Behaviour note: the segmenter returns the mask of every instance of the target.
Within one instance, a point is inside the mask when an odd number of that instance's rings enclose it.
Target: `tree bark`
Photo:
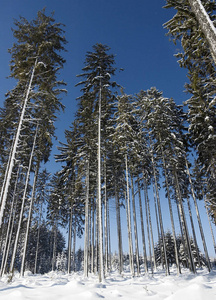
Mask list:
[[[88,277],[88,254],[89,236],[89,226],[88,228],[89,222],[89,159],[87,162],[86,179],[86,192],[85,209],[85,232],[84,249],[84,276],[87,277]]]
[[[28,240],[30,230],[30,226],[32,214],[33,207],[34,203],[35,195],[36,184],[38,176],[39,168],[39,163],[38,163],[34,177],[33,185],[32,189],[32,193],[30,203],[29,213],[28,215],[27,226],[25,236],[25,240],[23,250],[22,260],[20,273],[22,277],[23,275],[24,277],[25,265],[26,256]]]
[[[145,269],[145,273],[148,273],[147,256],[146,250],[145,233],[144,227],[143,212],[141,196],[140,185],[139,177],[138,179],[138,183],[137,181],[138,187],[139,204],[140,214],[141,229],[142,235],[143,252],[144,265]]]
[[[200,26],[202,31],[206,38],[210,47],[211,52],[215,65],[216,63],[216,28],[215,28],[213,23],[210,18],[202,4],[200,0],[189,0],[189,3],[191,7],[193,13],[194,13],[197,20]]]
[[[26,95],[24,101],[22,109],[18,126],[14,142],[13,146],[13,150],[11,156],[7,174],[6,175],[7,177],[6,178],[4,188],[2,195],[1,201],[0,218],[0,229],[1,227],[3,218],[4,208],[5,210],[6,201],[10,184],[11,177],[12,175],[12,171],[14,166],[15,156],[17,152],[18,143],[20,138],[20,134],[23,123],[24,116],[25,114],[26,108],[28,101],[30,91],[32,86],[32,82],[34,77],[34,74],[37,63],[37,57],[34,65],[31,76]]]
[[[131,217],[130,199],[129,188],[128,168],[128,163],[127,154],[125,154],[125,165],[126,171],[125,169],[126,175],[126,206],[127,220],[128,234],[129,252],[130,267],[131,275],[134,276],[134,270],[133,253],[132,235]]]
[[[133,176],[131,172],[131,183],[132,199],[133,216],[134,227],[134,231],[135,247],[136,258],[137,270],[137,274],[139,277],[140,273],[139,256],[139,250],[138,239],[137,226],[137,222],[136,211],[135,200],[134,189]]]
[[[208,252],[207,247],[203,230],[202,224],[198,207],[197,202],[195,195],[195,193],[192,181],[188,164],[187,160],[185,157],[187,171],[190,184],[192,195],[192,199],[193,197],[196,213],[199,226],[200,233],[202,241],[205,254],[206,262],[207,260],[207,266],[210,273],[211,270],[211,266]]]

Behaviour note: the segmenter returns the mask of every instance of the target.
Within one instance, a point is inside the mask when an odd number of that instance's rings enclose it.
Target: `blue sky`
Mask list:
[[[9,90],[13,88],[15,84],[11,79],[5,79],[10,73],[9,66],[10,56],[7,51],[12,45],[14,41],[11,29],[13,26],[14,19],[19,19],[19,16],[23,16],[29,20],[35,18],[38,11],[45,7],[48,14],[54,11],[56,21],[65,24],[66,37],[68,41],[67,48],[68,52],[63,54],[67,61],[65,66],[60,75],[67,83],[68,94],[63,99],[63,103],[66,108],[64,114],[59,115],[59,119],[56,124],[57,128],[57,135],[59,140],[64,141],[64,130],[68,129],[73,119],[76,108],[76,98],[80,95],[79,87],[74,87],[78,81],[76,75],[81,73],[81,70],[84,65],[85,55],[87,51],[91,51],[94,44],[99,43],[107,44],[111,49],[110,53],[116,54],[116,66],[119,68],[125,68],[123,72],[117,73],[115,80],[125,88],[125,92],[129,94],[137,93],[142,89],[147,89],[154,86],[163,91],[166,97],[173,97],[178,104],[187,99],[187,95],[183,92],[186,79],[186,71],[180,68],[174,55],[177,51],[176,47],[170,42],[162,25],[173,16],[174,11],[162,9],[166,1],[150,0],[152,1],[135,0],[60,0],[51,0],[47,1],[43,0],[1,0],[0,23],[1,28],[0,35],[1,44],[0,51],[0,107],[4,100],[4,94]],[[53,161],[51,158],[51,164],[53,167]]]

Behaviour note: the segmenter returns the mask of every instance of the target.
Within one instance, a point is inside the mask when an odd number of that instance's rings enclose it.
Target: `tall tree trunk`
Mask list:
[[[92,226],[91,224],[92,231],[91,238],[92,238],[91,245],[91,272],[94,273],[95,259],[95,246],[94,248],[95,244],[95,208],[94,201],[92,198],[92,213],[91,222]]]
[[[22,200],[22,204],[19,219],[15,241],[13,251],[10,267],[10,273],[13,273],[15,259],[17,248],[19,238],[21,227],[22,220],[23,216],[25,203],[27,191],[29,180],[32,163],[34,151],[35,149],[37,135],[37,131],[36,131],[33,144],[31,153],[29,161],[28,169],[27,170],[25,186],[23,195]]]
[[[147,215],[149,227],[151,239],[150,239],[151,241],[152,251],[152,255],[154,266],[155,271],[156,269],[156,263],[154,247],[154,238],[152,225],[151,212],[149,203],[148,190],[146,181],[144,182],[145,196],[145,203],[147,211]]]
[[[12,154],[11,155],[10,162],[8,167],[8,171],[6,174],[7,177],[6,178],[4,188],[2,195],[1,201],[0,218],[0,229],[1,227],[3,218],[4,208],[5,210],[6,201],[10,184],[11,177],[12,175],[12,171],[14,166],[15,156],[17,152],[18,142],[19,142],[21,130],[23,123],[25,113],[30,91],[32,86],[32,82],[34,77],[34,74],[37,63],[37,57],[34,65],[31,76],[26,95],[24,101],[20,117],[16,134],[13,146]]]
[[[216,255],[216,244],[213,232],[213,230],[210,218],[209,213],[207,206],[207,201],[203,191],[202,192],[205,205],[206,213],[207,215],[210,228],[212,239],[215,253]]]
[[[196,252],[197,260],[199,267],[201,267],[201,264],[199,254],[198,245],[196,235],[193,219],[191,208],[189,196],[187,196],[188,211],[189,213],[191,225],[193,235],[193,239],[195,247]]]
[[[39,249],[40,233],[40,229],[42,218],[43,208],[42,210],[43,206],[43,202],[42,201],[40,205],[39,218],[38,227],[37,240],[36,247],[35,258],[34,273],[35,275],[37,272],[37,267],[38,253]]]
[[[131,183],[132,199],[133,216],[134,230],[135,247],[136,258],[137,270],[137,274],[139,277],[140,273],[139,256],[139,248],[138,241],[137,224],[136,209],[135,202],[135,198],[134,187],[133,176],[131,172]]]
[[[194,273],[196,273],[196,268],[194,262],[193,254],[191,248],[190,240],[189,235],[188,228],[185,216],[183,204],[180,188],[178,179],[176,170],[174,170],[174,175],[176,186],[176,191],[178,199],[178,204],[183,227],[184,231],[184,234],[186,242],[189,262],[190,266],[190,270]]]
[[[99,100],[98,125],[98,173],[98,218],[99,224],[98,222],[99,240],[99,273],[98,271],[99,278],[99,282],[102,282],[104,279],[104,275],[103,256],[103,227],[102,210],[102,206],[101,187],[101,99],[101,88],[102,90],[101,83],[101,78],[100,81]]]
[[[0,278],[4,274],[7,262],[9,250],[10,249],[11,239],[12,235],[16,208],[17,200],[17,198],[15,202],[17,186],[20,168],[19,166],[18,168],[16,178],[13,195],[12,202],[8,224],[6,236],[5,241],[4,249],[2,257],[0,273]],[[3,235],[2,236],[3,238]]]
[[[84,276],[87,277],[88,277],[88,254],[89,236],[89,200],[89,159],[87,162],[86,179],[86,191],[85,208],[85,233],[84,250]]]
[[[114,186],[115,190],[115,196],[116,214],[117,229],[118,241],[118,248],[119,266],[119,273],[122,274],[123,270],[123,254],[122,239],[121,222],[120,212],[119,195],[117,185],[117,178],[115,174]]]
[[[207,247],[203,230],[202,224],[198,207],[197,202],[195,195],[195,193],[192,181],[188,164],[187,160],[185,157],[187,171],[190,184],[192,195],[192,199],[193,197],[196,213],[199,226],[200,233],[202,241],[205,254],[206,262],[207,260],[207,266],[210,273],[211,267],[211,266],[208,252]]]
[[[69,275],[71,272],[71,254],[72,238],[72,228],[73,212],[73,201],[71,201],[70,206],[70,217],[69,222],[68,239],[68,260],[67,269]]]
[[[177,274],[179,275],[181,272],[181,268],[180,266],[178,253],[176,237],[174,221],[172,206],[170,193],[168,181],[167,168],[165,160],[164,153],[162,147],[161,148],[162,156],[165,179],[167,194],[168,201],[169,207],[170,216],[171,220],[172,231],[174,244],[175,254],[176,263],[177,269]]]
[[[56,254],[57,244],[57,227],[56,220],[53,226],[53,235],[54,233],[53,242],[53,247],[52,262],[52,271],[54,271],[56,267],[56,256],[57,252]]]
[[[76,233],[77,225],[76,216],[75,218],[74,226],[73,237],[73,272],[77,271],[76,270],[76,262],[75,258],[76,254]]]
[[[34,177],[33,185],[32,189],[32,193],[30,203],[28,218],[27,222],[27,226],[25,234],[25,238],[23,250],[22,259],[21,268],[20,272],[21,276],[24,276],[25,264],[27,248],[29,234],[30,230],[30,226],[32,214],[34,200],[35,198],[35,194],[36,184],[38,176],[39,169],[40,167],[38,162],[36,169]]]
[[[207,13],[200,0],[189,0],[189,3],[194,14],[200,26],[202,31],[206,38],[209,44],[211,51],[212,56],[215,63],[216,65],[216,29],[208,14]]]
[[[104,161],[104,229],[105,251],[105,274],[107,274],[108,270],[108,252],[109,254],[108,245],[108,207],[107,190],[107,186],[106,169],[106,158]]]
[[[144,191],[145,207],[146,221],[147,229],[148,243],[149,249],[149,253],[151,266],[152,274],[154,273],[154,269],[156,269],[155,255],[154,254],[152,258],[151,243],[150,231],[149,220],[148,208],[147,199],[147,192],[145,186],[144,187]],[[153,259],[154,263],[152,261]]]
[[[126,176],[126,183],[127,187],[126,192],[126,203],[127,219],[128,235],[129,249],[129,253],[130,267],[131,275],[134,276],[134,270],[133,253],[132,235],[131,217],[130,201],[129,186],[128,169],[128,165],[127,154],[125,154],[125,158]]]
[[[139,177],[137,181],[138,187],[139,204],[140,215],[141,227],[142,238],[143,250],[143,257],[144,261],[145,273],[148,273],[147,256],[146,250],[145,233],[144,227],[143,212],[141,196],[140,184]]]
[[[154,201],[155,213],[156,223],[157,225],[158,239],[160,249],[161,259],[161,264],[164,269],[164,265],[163,248],[163,243],[161,239],[161,235],[159,223],[158,213],[157,204],[156,196],[155,187],[153,183],[153,189]]]
[[[40,166],[40,163],[39,160],[36,166],[36,170],[34,175],[34,179],[33,183],[32,192],[30,203],[29,212],[27,221],[27,225],[25,235],[24,245],[23,250],[22,259],[21,268],[20,272],[21,276],[24,276],[25,263],[26,257],[27,247],[29,234],[30,228],[31,219],[32,215],[33,205],[35,197],[36,184],[38,176],[38,174]],[[39,124],[37,123],[33,145],[33,149],[35,148]]]
[[[164,253],[165,261],[166,271],[166,275],[169,275],[169,265],[167,260],[166,247],[165,237],[164,232],[163,223],[161,207],[159,195],[158,188],[156,172],[155,163],[154,158],[152,153],[151,158],[152,162],[153,170],[154,181],[156,194],[157,204],[159,216],[160,226],[160,230],[163,243]]]

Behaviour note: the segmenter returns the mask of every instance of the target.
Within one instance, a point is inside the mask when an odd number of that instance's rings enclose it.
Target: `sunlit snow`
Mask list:
[[[212,300],[216,299],[216,268],[209,273],[205,268],[204,270],[198,270],[197,275],[192,274],[188,270],[184,270],[179,277],[173,269],[170,276],[165,276],[164,271],[158,271],[152,276],[151,274],[133,278],[127,273],[121,276],[114,272],[107,276],[103,283],[98,283],[98,279],[96,275],[90,275],[88,279],[84,278],[82,273],[75,273],[70,275],[62,273],[53,272],[43,275],[33,275],[27,272],[22,279],[17,272],[11,283],[7,283],[8,279],[6,275],[0,280],[0,294],[1,300],[21,300],[25,299],[56,300],[67,300],[71,299],[76,300],[97,299],[101,298],[111,300],[115,299],[132,300],[166,300]]]

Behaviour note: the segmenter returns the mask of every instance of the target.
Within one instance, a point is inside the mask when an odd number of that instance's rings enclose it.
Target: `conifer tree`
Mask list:
[[[215,149],[216,149],[215,138],[215,62],[211,55],[214,51],[211,46],[209,41],[203,31],[203,18],[202,13],[206,15],[212,24],[211,26],[214,31],[216,6],[214,1],[204,0],[206,1],[178,1],[167,0],[166,8],[174,7],[177,11],[173,18],[164,25],[168,29],[168,33],[175,43],[180,40],[183,49],[176,55],[179,60],[180,66],[188,69],[188,77],[190,81],[186,86],[187,90],[193,96],[185,102],[188,106],[188,115],[189,131],[193,145],[198,155],[198,163],[202,166],[205,171],[205,175],[207,179],[207,196],[210,203],[209,208],[214,219],[215,203],[215,156],[216,158]],[[198,14],[197,5],[199,3],[199,8],[203,5],[204,9]],[[211,30],[206,29],[211,36]],[[215,43],[214,38],[210,38]]]
[[[10,121],[10,128],[16,128],[13,132],[14,140],[11,146],[11,154],[8,158],[8,167],[4,175],[5,179],[2,185],[1,196],[0,225],[2,221],[15,160],[17,153],[22,141],[22,132],[28,123],[24,125],[27,119],[36,119],[40,118],[40,127],[38,147],[40,149],[38,158],[39,162],[43,160],[47,161],[50,151],[52,145],[51,138],[54,134],[55,129],[53,122],[56,117],[55,113],[63,108],[59,98],[61,92],[64,91],[59,87],[65,83],[57,80],[57,73],[59,69],[63,67],[65,60],[59,53],[64,50],[65,39],[64,32],[61,28],[61,24],[55,22],[53,16],[47,17],[44,10],[38,12],[37,18],[30,22],[21,16],[20,21],[15,21],[15,28],[12,33],[17,41],[9,51],[11,54],[11,77],[17,80],[17,86],[9,93],[5,103],[6,113],[2,121],[4,123]],[[34,133],[36,127],[32,125],[31,129]],[[8,109],[9,104],[12,110]]]

